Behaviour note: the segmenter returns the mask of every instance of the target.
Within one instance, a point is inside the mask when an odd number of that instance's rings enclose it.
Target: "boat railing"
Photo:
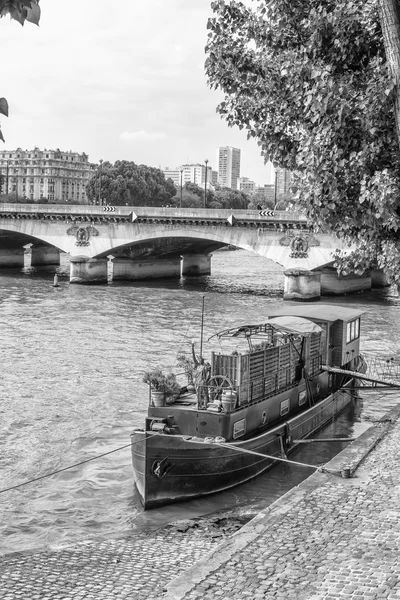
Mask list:
[[[206,384],[198,386],[197,392],[198,404],[198,409],[223,410],[226,412],[230,412],[236,408],[238,397],[238,393],[237,386],[226,377],[224,376],[213,376]]]
[[[366,375],[371,378],[388,381],[394,384],[400,384],[400,364],[399,360],[393,357],[385,358],[373,355],[363,352],[362,357],[366,363]]]

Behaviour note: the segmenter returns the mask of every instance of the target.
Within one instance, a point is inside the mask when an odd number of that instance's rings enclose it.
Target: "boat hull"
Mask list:
[[[145,509],[182,501],[222,491],[250,480],[272,467],[276,461],[297,448],[296,441],[310,436],[322,428],[337,415],[351,402],[353,396],[350,384],[348,389],[339,390],[319,402],[314,406],[280,424],[246,440],[231,442],[228,447],[223,444],[210,443],[198,438],[139,430],[132,433],[132,456],[136,488]],[[264,458],[258,454],[269,455]]]

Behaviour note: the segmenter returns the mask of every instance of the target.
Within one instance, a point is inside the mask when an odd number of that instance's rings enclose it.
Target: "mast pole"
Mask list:
[[[201,324],[201,328],[200,347],[200,358],[202,358],[203,337],[204,318],[204,309],[205,297],[203,294],[202,301],[202,305]]]

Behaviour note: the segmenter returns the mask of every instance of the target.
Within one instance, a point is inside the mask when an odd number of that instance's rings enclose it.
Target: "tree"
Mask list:
[[[392,77],[393,69],[386,59],[380,16],[384,5],[398,5],[398,0],[257,0],[253,10],[236,1],[216,0],[212,4],[215,17],[209,19],[206,68],[210,86],[224,91],[226,97],[217,109],[230,125],[247,129],[248,137],[256,138],[264,158],[293,172],[296,201],[306,212],[312,225],[335,233],[358,248],[349,258],[337,257],[338,271],[361,273],[368,267],[381,267],[395,282],[400,283],[400,272],[397,268],[400,257],[399,223],[400,207],[400,156],[395,124],[396,81]]]
[[[244,192],[225,187],[215,191],[214,196],[214,202],[218,203],[224,209],[246,209],[249,204],[249,198]]]
[[[200,198],[204,198],[204,189],[202,188],[197,184],[189,181],[190,182],[185,182],[184,187],[183,185],[184,189],[185,189],[193,194],[194,194]]]
[[[397,138],[400,146],[400,6],[398,0],[379,0],[378,6],[380,22],[381,24],[386,57],[390,73],[395,84],[394,103],[394,111],[395,117]]]
[[[182,202],[181,199],[181,195],[180,188],[175,190],[176,193],[174,197],[171,198],[171,205],[176,207],[191,208],[202,208],[204,203],[204,195],[202,197],[197,194],[192,192],[188,190],[186,186],[183,186],[182,191]]]
[[[149,206],[160,206],[170,203],[171,199],[176,193],[176,189],[171,179],[166,180],[162,171],[158,169],[144,165],[137,165],[133,162],[127,161],[116,161],[114,165],[106,161],[96,171],[86,188],[87,196],[92,204],[98,203],[100,195],[102,202],[112,205]]]
[[[40,0],[0,0],[0,18],[9,14],[11,19],[17,20],[22,25],[24,25],[25,21],[31,22],[37,25],[39,24],[40,16],[40,9],[39,4]],[[5,98],[0,98],[0,113],[8,117],[9,109],[7,101]],[[5,141],[0,128],[0,140]]]
[[[250,203],[248,208],[256,209],[258,206],[262,206],[266,209],[273,209],[274,207],[274,202],[275,201],[270,198],[266,198],[265,194],[263,192],[257,191],[252,195],[250,199]]]

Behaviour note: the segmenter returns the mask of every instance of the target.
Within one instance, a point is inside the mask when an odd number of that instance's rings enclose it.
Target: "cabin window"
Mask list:
[[[282,401],[280,405],[280,415],[282,416],[288,413],[289,411],[290,405],[290,401],[289,399],[285,399],[287,400]]]
[[[304,390],[299,393],[299,398],[298,402],[299,406],[300,406],[306,403],[307,399],[307,394],[306,390]]]
[[[242,436],[246,433],[246,419],[242,419],[242,420],[235,422],[233,426],[233,437],[234,439],[238,438]]]
[[[354,340],[359,338],[360,330],[360,319],[358,318],[354,320],[347,323],[346,338],[346,343],[349,343]]]

